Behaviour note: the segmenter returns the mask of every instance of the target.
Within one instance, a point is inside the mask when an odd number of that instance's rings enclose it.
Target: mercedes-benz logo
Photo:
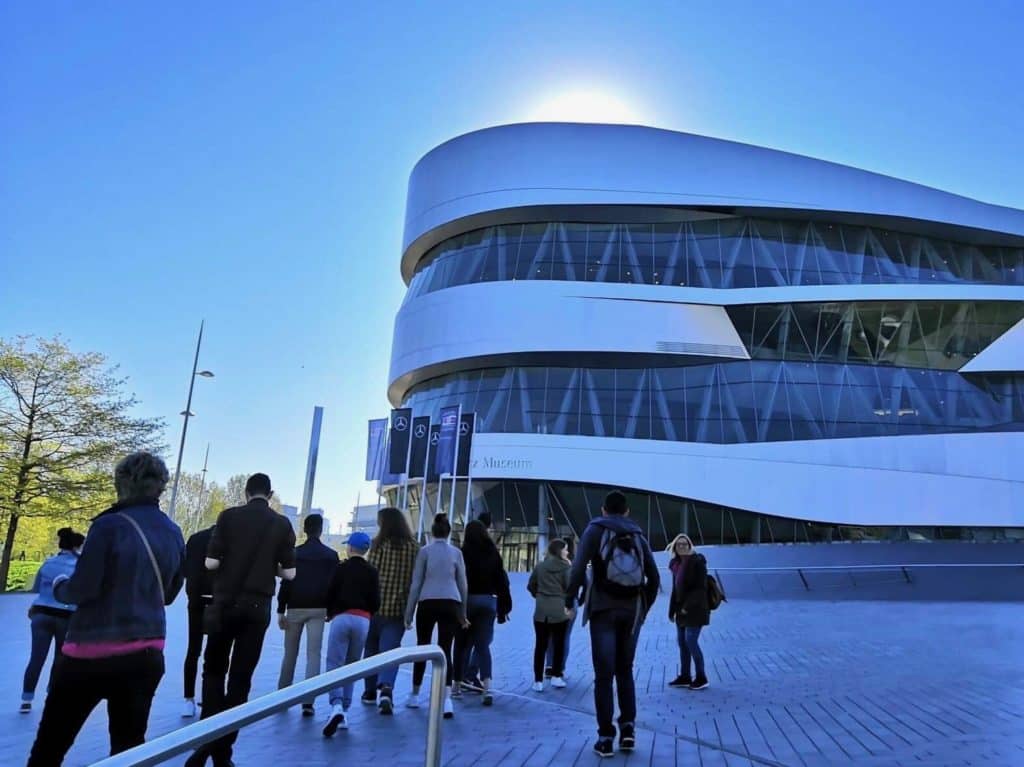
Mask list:
[[[468,435],[469,431],[469,423],[464,421],[460,423],[459,432],[460,436],[464,436]]]
[[[393,426],[397,431],[405,431],[408,427],[408,419],[404,416],[398,416],[394,419]]]
[[[438,445],[439,439],[439,432],[436,431],[431,434],[430,439],[430,444],[434,446]]]
[[[422,439],[426,435],[427,431],[426,425],[419,424],[414,427],[414,434],[417,439]]]

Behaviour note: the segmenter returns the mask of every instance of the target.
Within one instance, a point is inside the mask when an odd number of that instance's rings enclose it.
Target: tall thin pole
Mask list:
[[[176,511],[176,501],[183,455],[185,445],[191,405],[198,364],[204,325],[204,319],[200,326],[191,374],[186,407],[184,413],[184,419],[172,490],[168,515],[173,521]]]
[[[208,461],[210,446],[208,442],[205,453],[203,468],[201,474],[201,481],[197,504],[197,525],[199,517],[202,513],[202,507],[203,495],[205,491],[205,481],[207,473]]]
[[[311,507],[315,478],[323,413],[323,406],[315,406],[312,423],[303,494],[301,506],[299,512],[299,519],[304,519],[309,513]]]

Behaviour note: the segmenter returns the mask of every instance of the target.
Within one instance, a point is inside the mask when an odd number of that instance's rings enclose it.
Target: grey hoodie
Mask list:
[[[598,578],[594,578],[588,593],[584,610],[583,623],[592,615],[607,610],[618,609],[636,611],[639,605],[641,617],[645,615],[655,601],[660,585],[660,576],[649,544],[638,525],[627,517],[611,515],[592,519],[581,538],[571,571],[566,606],[570,607],[574,596],[586,582],[587,565],[592,565],[599,559],[601,540],[606,531],[639,533],[644,563],[645,584],[639,597],[625,599],[613,596],[602,590]]]

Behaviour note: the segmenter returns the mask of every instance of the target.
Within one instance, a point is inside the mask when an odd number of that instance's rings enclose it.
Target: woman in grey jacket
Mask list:
[[[444,652],[447,662],[446,684],[448,688],[444,703],[444,718],[451,719],[454,715],[450,694],[453,677],[452,648],[455,634],[459,627],[468,628],[466,609],[468,587],[463,556],[460,550],[447,542],[452,529],[446,514],[437,514],[434,519],[431,530],[433,541],[422,548],[417,556],[413,571],[413,578],[405,613],[406,628],[412,630],[414,613],[418,645],[429,645],[436,626],[438,637],[438,644]],[[414,664],[412,692],[406,702],[408,708],[418,708],[420,704],[419,694],[427,664],[421,662]]]
[[[550,543],[546,558],[536,566],[530,577],[527,588],[536,601],[534,624],[536,639],[534,654],[534,692],[542,692],[544,688],[545,657],[549,641],[553,641],[554,647],[551,685],[558,690],[567,686],[563,678],[564,647],[566,631],[573,613],[565,607],[569,588],[570,564],[568,560],[566,542],[556,538]]]

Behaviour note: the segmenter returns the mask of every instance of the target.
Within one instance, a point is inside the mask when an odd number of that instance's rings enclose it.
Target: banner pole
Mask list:
[[[460,402],[458,406],[455,439],[453,454],[452,479],[452,483],[451,498],[449,508],[449,521],[454,525],[454,507],[456,495],[458,472],[458,461],[461,426],[462,406]]]
[[[463,523],[467,525],[470,520],[471,506],[472,465],[472,456],[471,452],[467,459],[466,494]],[[468,436],[472,437],[475,432],[476,418],[474,417],[472,423],[472,430]],[[471,451],[471,443],[470,448]]]

